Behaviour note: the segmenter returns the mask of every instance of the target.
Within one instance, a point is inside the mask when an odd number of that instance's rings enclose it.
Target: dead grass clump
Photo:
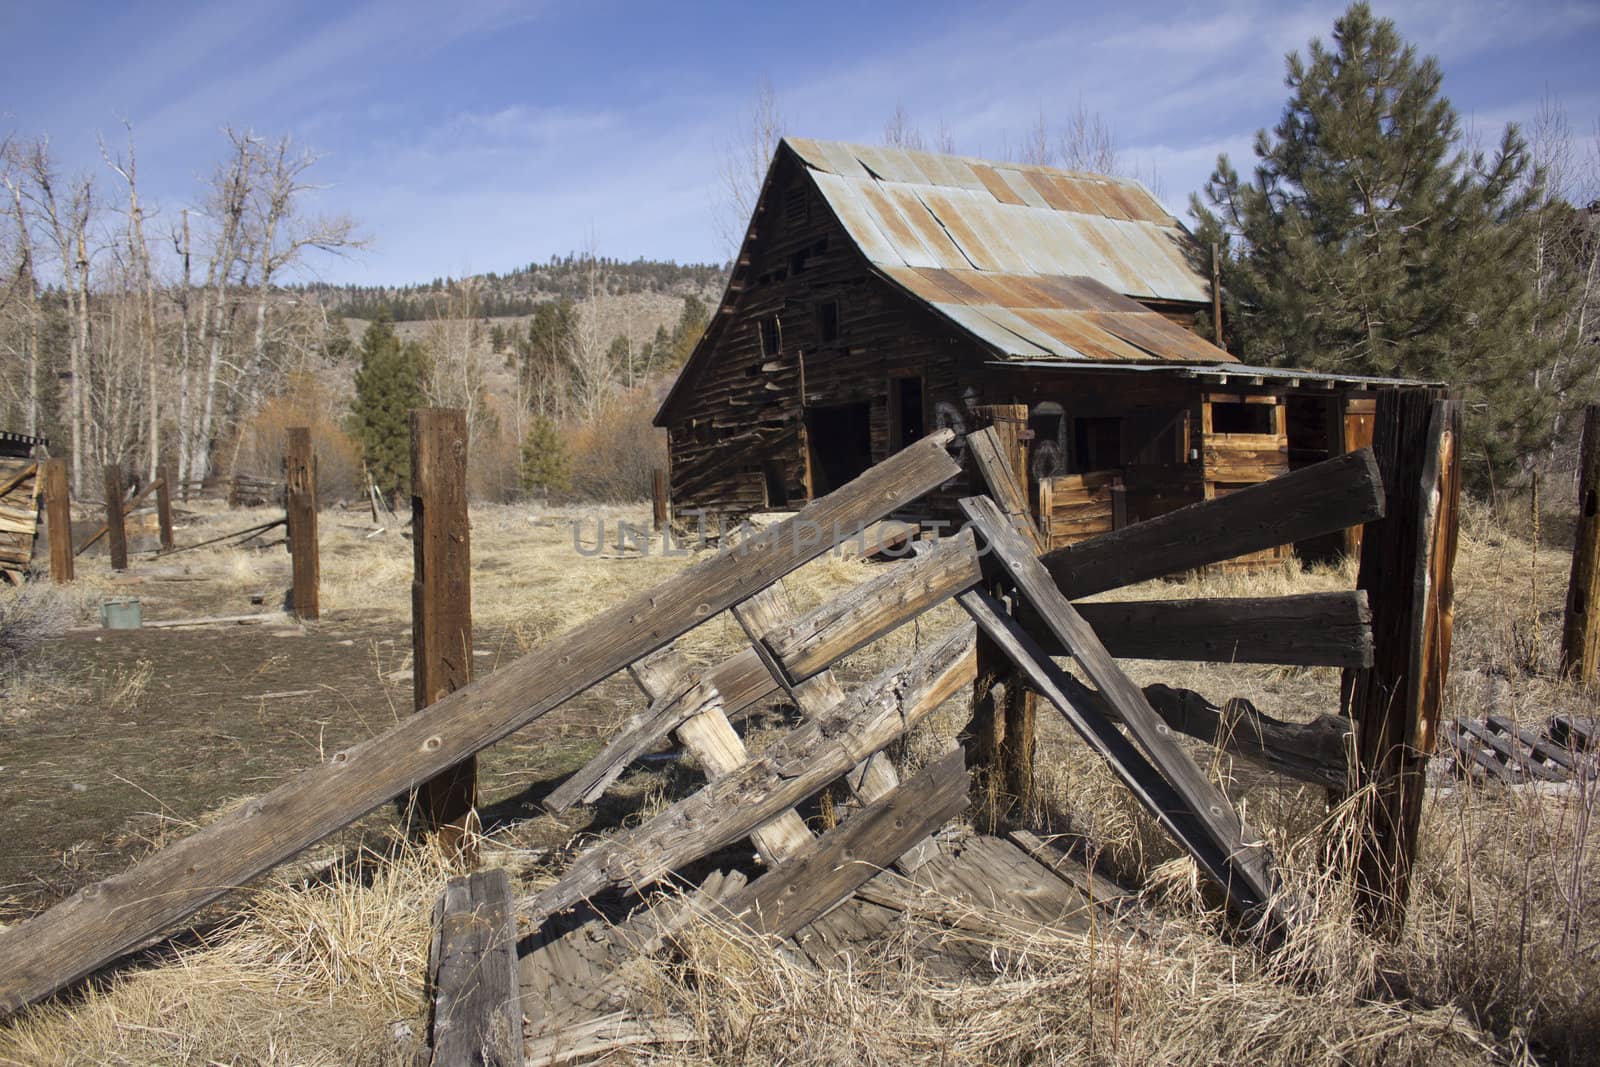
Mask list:
[[[0,1025],[0,1065],[224,1063],[333,1065],[408,1064],[425,1035],[424,987],[431,908],[450,871],[427,849],[407,849],[378,863],[373,856],[333,877],[311,883],[279,881],[256,895],[231,923],[159,967],[127,971],[77,998],[46,1003]]]

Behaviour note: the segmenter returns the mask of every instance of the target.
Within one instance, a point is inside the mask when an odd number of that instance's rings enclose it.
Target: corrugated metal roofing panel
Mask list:
[[[848,180],[827,172],[813,171],[811,176],[836,217],[865,256],[872,262],[887,265],[904,265],[904,260],[881,229],[863,200],[851,187]]]
[[[1001,234],[984,224],[985,213],[996,206],[992,197],[985,191],[938,189],[923,187],[918,190],[918,195],[945,227],[970,261],[980,270],[996,270],[1012,273],[1029,271],[1031,267],[1025,257],[1015,252]]]
[[[855,146],[854,151],[858,160],[883,181],[916,184],[931,184],[932,180],[918,165],[909,153],[892,147],[876,146]]]
[[[1101,221],[1102,227],[1108,227],[1113,235],[1107,239],[1144,282],[1147,294],[1153,296],[1183,285],[1185,279],[1173,277],[1170,264],[1150,238],[1151,227],[1146,224],[1110,219]],[[1198,299],[1206,299],[1210,294],[1206,293]]]
[[[1049,209],[1051,206],[1029,179],[1028,175],[1018,169],[1011,167],[997,167],[997,172],[1015,194],[1029,207]]]
[[[969,284],[967,280],[981,273],[974,271],[950,271],[938,269],[918,268],[916,272],[926,284],[937,289],[945,294],[941,299],[946,301],[971,305],[984,303],[986,298],[983,292]]]
[[[1026,203],[1011,187],[1009,183],[999,174],[995,167],[984,163],[972,163],[972,169],[989,193],[1000,203],[1022,205]]]
[[[1026,358],[1046,356],[1052,354],[1001,326],[983,313],[981,309],[962,304],[946,303],[938,303],[931,305],[938,311],[993,348],[1004,354]]]
[[[981,308],[985,315],[998,324],[1051,354],[1068,356],[1080,353],[1071,342],[1057,333],[1027,319],[1021,313],[1022,309],[1013,309],[997,305],[986,305]]]
[[[965,293],[954,290],[942,282],[951,273],[933,268],[918,268],[885,266],[880,268],[889,278],[926,303],[971,303]]]
[[[850,187],[884,235],[893,246],[900,260],[910,266],[934,267],[945,266],[939,256],[925,246],[917,232],[901,214],[881,183],[869,179],[851,182]]]
[[[1109,361],[1143,361],[1151,359],[1148,353],[1085,321],[1081,313],[1059,311],[1051,309],[1019,309],[1016,314],[1059,339],[1061,345],[1081,354],[1084,358]]]
[[[1105,252],[1102,245],[1094,241],[1083,230],[1091,217],[1074,214],[1052,213],[1038,221],[1045,232],[1045,238],[1057,252],[1057,258],[1068,268],[1052,272],[1064,276],[1081,276],[1093,278],[1120,292],[1127,279]]]
[[[939,265],[947,269],[970,269],[973,265],[954,242],[939,219],[932,214],[918,197],[918,189],[931,187],[885,183],[883,188],[908,223],[917,233],[922,242],[939,260]]]

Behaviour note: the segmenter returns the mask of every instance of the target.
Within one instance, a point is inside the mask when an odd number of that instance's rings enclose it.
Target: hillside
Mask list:
[[[376,286],[309,284],[296,289],[314,295],[339,315],[354,319],[372,319],[380,308],[387,305],[395,322],[417,321],[440,316],[440,307],[450,301],[452,288],[463,282],[471,283],[481,314],[488,319],[531,315],[538,303],[563,296],[581,302],[594,291],[610,296],[649,295],[663,297],[675,305],[682,296],[694,295],[711,303],[719,294],[727,275],[727,264],[683,264],[639,258],[629,262],[600,257],[595,260],[595,276],[591,279],[588,258],[571,253],[504,273],[491,272],[462,279],[439,277],[427,282],[401,286]],[[613,332],[632,333],[630,323]]]

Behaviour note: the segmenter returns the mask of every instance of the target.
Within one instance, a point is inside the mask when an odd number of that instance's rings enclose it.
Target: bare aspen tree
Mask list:
[[[1067,169],[1102,174],[1118,174],[1118,160],[1114,135],[1099,113],[1088,110],[1081,98],[1059,130],[1057,149],[1060,165]]]
[[[155,480],[160,464],[160,365],[155,307],[156,279],[144,230],[144,216],[138,194],[135,149],[131,123],[124,122],[128,143],[126,162],[114,159],[101,142],[102,155],[108,166],[125,181],[128,197],[128,237],[129,264],[142,297],[141,324],[146,374],[146,392],[144,398],[146,421],[147,471],[149,480]]]
[[[16,325],[16,346],[25,381],[18,390],[23,407],[25,432],[32,436],[38,434],[40,405],[39,384],[39,321],[41,313],[37,278],[33,256],[33,243],[15,142],[9,138],[0,146],[0,179],[8,195],[15,267],[9,272],[6,306]]]
[[[485,342],[477,278],[450,282],[442,296],[431,306],[424,343],[428,355],[423,377],[423,392],[429,406],[461,409],[465,412],[469,441],[477,439],[492,416],[486,404],[484,370]]]
[[[769,79],[763,78],[753,102],[731,139],[724,144],[719,175],[722,195],[717,221],[718,229],[730,256],[736,255],[742,243],[769,165],[786,126],[777,95]]]
[[[591,241],[583,256],[586,298],[579,310],[570,341],[569,361],[574,400],[583,416],[591,419],[599,413],[609,399],[614,382],[615,371],[607,345],[602,336],[600,319],[601,299],[605,295],[597,257]]]

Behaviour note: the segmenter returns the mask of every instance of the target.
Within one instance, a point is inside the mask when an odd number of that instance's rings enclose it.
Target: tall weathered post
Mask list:
[[[652,510],[653,530],[658,533],[665,528],[669,520],[669,509],[667,475],[666,469],[652,468]]]
[[[118,463],[106,464],[104,475],[105,512],[111,566],[115,571],[127,570],[128,562],[124,504],[124,485],[122,469]]]
[[[156,492],[160,550],[169,552],[175,547],[171,506],[172,481],[170,467],[162,466],[157,471]]]
[[[978,777],[996,801],[1028,807],[1034,796],[1033,768],[1036,743],[1037,696],[999,648],[981,633],[977,643],[978,673],[974,691],[972,718],[963,734],[970,766],[980,771]],[[998,444],[998,456],[980,455],[973,449],[973,460],[1006,516],[1025,531],[1035,548],[1043,548],[1028,513],[1026,448],[1028,407],[1024,405],[995,405],[976,408],[979,427],[992,427]]]
[[[1367,594],[1371,608],[1374,654],[1371,668],[1345,672],[1344,689],[1355,730],[1354,786],[1368,793],[1355,870],[1362,916],[1368,927],[1396,936],[1403,923],[1425,785],[1425,767],[1434,747],[1450,653],[1453,615],[1453,578],[1459,486],[1460,403],[1421,389],[1389,389],[1378,394],[1373,447],[1383,479],[1387,514],[1364,527],[1358,585]]]
[[[1566,605],[1562,645],[1562,670],[1566,676],[1585,686],[1600,684],[1600,405],[1589,405],[1585,411],[1579,463],[1578,515]]]
[[[465,413],[458,409],[423,408],[411,412],[411,464],[414,561],[413,600],[413,651],[415,707],[419,711],[470,683],[473,663],[470,576],[470,532],[467,502],[467,431]],[[471,863],[476,817],[476,759],[471,756],[420,786],[415,799],[417,809],[438,833],[440,847],[463,854]]]
[[[52,458],[44,462],[43,470],[52,580],[57,583],[71,582],[74,578],[74,552],[72,540],[71,509],[67,461],[63,458]]]
[[[319,592],[320,573],[317,505],[315,479],[315,460],[308,426],[288,428],[285,466],[286,474],[286,516],[289,547],[292,554],[293,585],[291,599],[294,615],[303,620],[314,620],[320,616]]]

